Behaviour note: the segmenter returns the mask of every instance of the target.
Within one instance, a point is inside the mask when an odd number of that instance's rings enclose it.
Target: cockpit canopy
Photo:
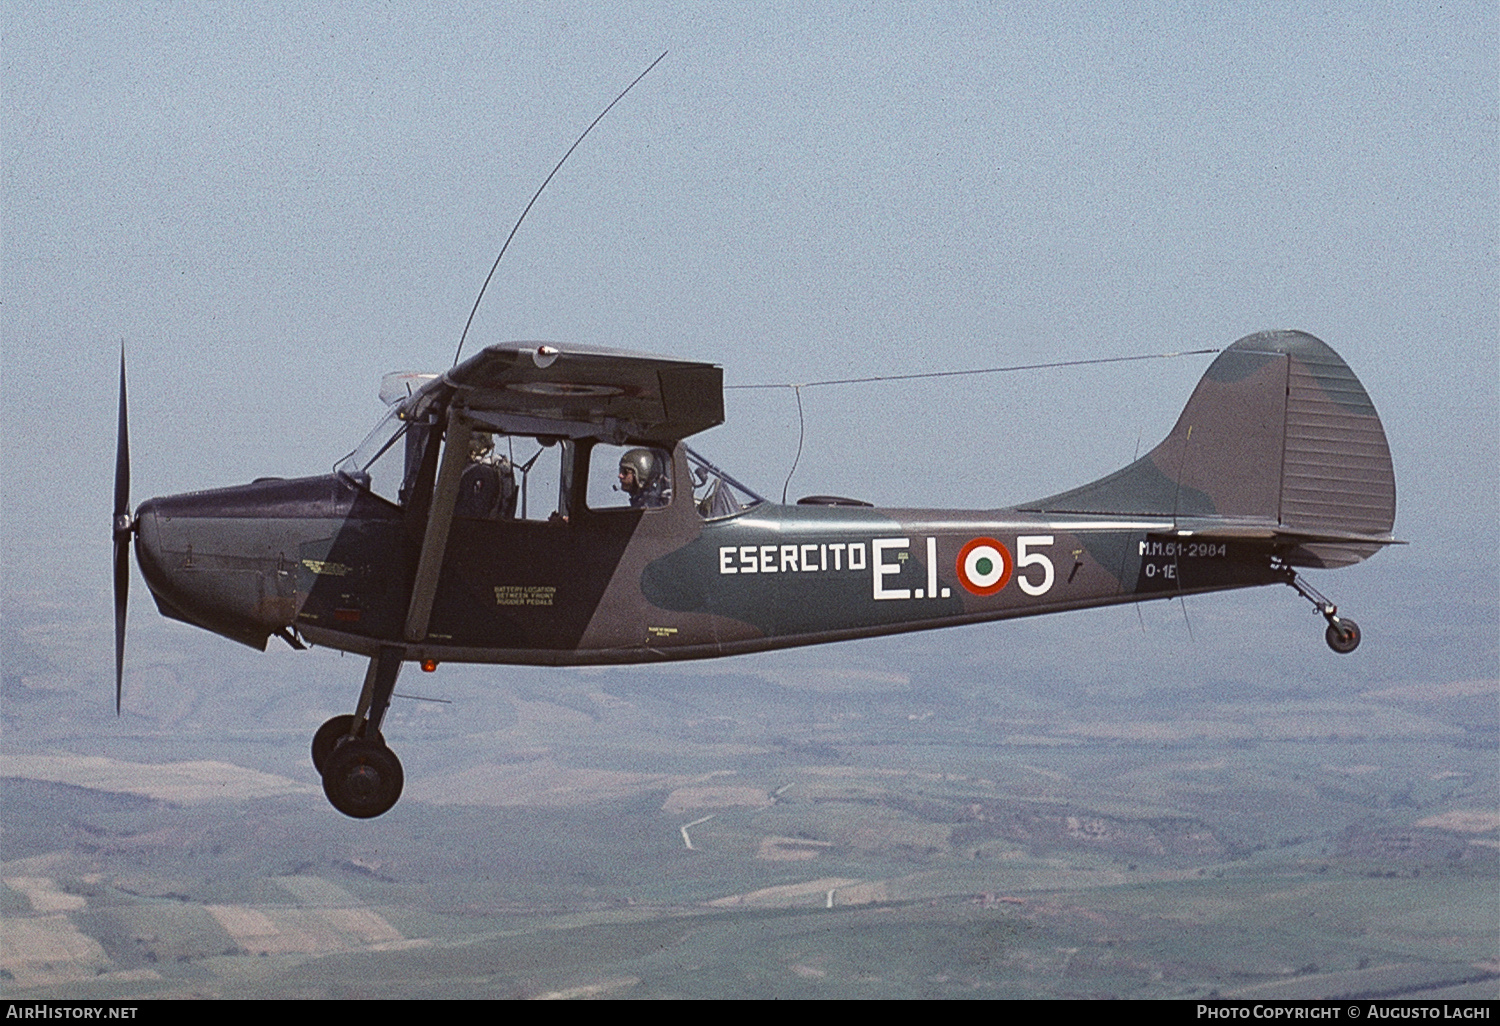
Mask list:
[[[582,498],[591,512],[630,508],[654,509],[667,506],[680,483],[675,481],[673,451],[662,446],[618,444],[591,439],[576,440],[547,435],[511,434],[486,431],[481,427],[470,434],[468,458],[454,515],[492,519],[545,520],[568,519],[575,496],[572,481],[581,473],[585,483]],[[362,489],[398,506],[406,506],[414,495],[432,428],[429,423],[408,418],[409,402],[391,407],[362,443],[334,467],[336,472]],[[687,463],[694,506],[704,520],[724,519],[767,500],[685,445],[681,446]]]

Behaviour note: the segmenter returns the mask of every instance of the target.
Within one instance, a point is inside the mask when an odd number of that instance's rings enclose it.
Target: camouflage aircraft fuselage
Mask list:
[[[993,512],[893,510],[839,506],[758,506],[723,521],[703,523],[688,495],[662,510],[613,510],[556,522],[455,520],[426,640],[408,647],[408,659],[542,664],[615,663],[709,657],[1276,582],[1269,543],[1194,540],[1175,537],[1171,518],[1097,518]],[[141,565],[163,612],[261,648],[274,631],[291,628],[313,642],[369,654],[381,644],[399,643],[416,555],[399,511],[333,475],[154,500],[142,506],[137,546]]]
[[[626,663],[710,657],[1287,581],[1290,565],[1340,567],[1392,542],[1394,484],[1383,429],[1363,389],[1336,353],[1309,335],[1280,332],[1251,336],[1222,353],[1200,383],[1172,434],[1146,457],[1098,482],[1033,503],[990,511],[882,509],[859,505],[755,505],[732,515],[706,520],[689,487],[680,488],[664,508],[590,510],[580,489],[565,520],[450,517],[430,582],[431,611],[425,622],[410,617],[425,547],[434,545],[423,516],[372,494],[345,475],[273,481],[148,501],[137,512],[136,556],[162,612],[261,648],[272,633],[365,654],[400,645],[403,660],[552,664]],[[670,439],[676,481],[690,481],[688,458],[679,440]],[[574,458],[582,467],[595,440],[574,437]],[[441,475],[429,464],[426,489]]]

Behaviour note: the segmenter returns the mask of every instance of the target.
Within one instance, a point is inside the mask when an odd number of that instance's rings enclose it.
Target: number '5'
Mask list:
[[[1050,546],[1055,539],[1050,535],[1018,536],[1016,540],[1016,580],[1019,587],[1026,595],[1039,596],[1049,591],[1054,584],[1055,576],[1054,564],[1048,556],[1041,552],[1027,553],[1028,546]],[[1026,576],[1021,573],[1021,569],[1033,565],[1040,565],[1043,569],[1043,575],[1040,584],[1033,584]]]

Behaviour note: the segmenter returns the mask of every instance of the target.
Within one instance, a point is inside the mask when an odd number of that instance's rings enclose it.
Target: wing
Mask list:
[[[473,423],[507,433],[597,439],[618,444],[636,443],[671,444],[724,421],[722,370],[715,365],[618,350],[533,343],[508,343],[491,346],[423,386],[412,399],[414,409],[441,403],[463,412]]]

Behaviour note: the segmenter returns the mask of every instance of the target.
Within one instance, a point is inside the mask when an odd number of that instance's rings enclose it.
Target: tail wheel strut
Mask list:
[[[1288,567],[1286,571],[1285,582],[1311,603],[1328,624],[1325,634],[1325,641],[1334,652],[1341,654],[1350,654],[1359,646],[1362,635],[1359,627],[1352,619],[1339,616],[1336,605],[1310,585]]]

